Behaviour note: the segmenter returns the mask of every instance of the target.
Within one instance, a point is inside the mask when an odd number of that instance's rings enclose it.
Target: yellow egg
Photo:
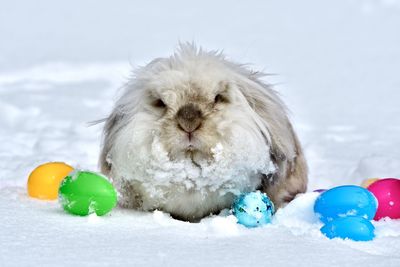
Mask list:
[[[60,183],[74,168],[62,162],[50,162],[41,165],[34,169],[29,176],[27,186],[29,196],[40,199],[49,200],[53,200],[57,199],[58,195],[58,191]]]
[[[365,179],[361,184],[362,187],[366,188],[370,185],[380,179],[378,178],[368,178],[370,179]]]

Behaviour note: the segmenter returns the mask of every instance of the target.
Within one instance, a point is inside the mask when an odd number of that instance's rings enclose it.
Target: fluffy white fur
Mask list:
[[[306,191],[307,171],[300,145],[287,117],[285,108],[275,92],[258,79],[263,75],[252,71],[241,65],[230,62],[221,54],[215,51],[207,52],[197,48],[192,44],[182,44],[174,55],[168,58],[158,58],[136,71],[106,122],[103,146],[100,162],[102,172],[110,177],[120,194],[119,201],[122,206],[144,210],[163,210],[178,218],[193,221],[231,206],[234,197],[241,193],[260,189],[268,193],[277,206],[292,199],[297,193]]]

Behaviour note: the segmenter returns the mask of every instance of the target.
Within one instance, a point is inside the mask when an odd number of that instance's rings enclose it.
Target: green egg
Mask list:
[[[92,213],[95,213],[99,216],[106,214],[116,206],[117,202],[117,194],[115,189],[105,176],[94,172],[86,171],[75,171],[64,178],[59,187],[59,201],[65,211],[75,215],[85,216]]]

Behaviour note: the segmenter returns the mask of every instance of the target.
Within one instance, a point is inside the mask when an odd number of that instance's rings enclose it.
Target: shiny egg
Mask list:
[[[339,186],[326,191],[320,194],[314,205],[314,211],[319,217],[322,222],[326,223],[340,217],[353,216],[359,216],[369,220],[373,219],[377,210],[378,203],[373,194],[363,187],[352,185],[346,185],[344,186]]]

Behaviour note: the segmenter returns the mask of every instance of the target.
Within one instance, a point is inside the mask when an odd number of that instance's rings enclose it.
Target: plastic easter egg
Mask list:
[[[317,189],[312,192],[322,193],[328,190],[324,189]]]
[[[267,195],[259,191],[255,191],[257,192],[253,192],[242,194],[238,197],[234,203],[233,209],[233,213],[236,217],[238,219],[238,223],[243,225],[247,227],[255,227],[263,225],[271,222],[271,219],[274,212],[274,206],[270,199],[269,199]]]
[[[378,178],[371,178],[364,180],[361,184],[362,187],[367,188],[368,188],[368,186],[375,182],[379,180]]]
[[[331,239],[334,238],[350,239],[356,241],[367,241],[372,240],[375,236],[374,232],[375,228],[370,221],[362,217],[354,216],[348,216],[350,217],[337,218],[325,224],[320,230],[324,235]]]
[[[333,188],[322,193],[317,199],[314,205],[314,211],[319,217],[322,222],[326,223],[340,217],[351,216],[360,216],[369,219],[374,218],[377,208],[377,201],[373,194],[366,189],[358,186],[350,185],[346,185]]]
[[[46,200],[53,200],[57,199],[59,186],[61,182],[74,168],[65,163],[61,162],[50,162],[41,165],[35,168],[30,174],[28,179],[27,186],[28,195],[35,198]]]
[[[117,194],[112,184],[102,175],[94,172],[86,171],[76,171],[67,176],[61,183],[59,190],[59,199],[60,203],[64,209],[66,211],[73,214],[83,216],[93,213],[95,213],[100,216],[106,214],[114,208],[117,202]]]
[[[368,187],[368,190],[377,198],[378,202],[378,208],[374,220],[378,220],[385,217],[388,217],[392,219],[400,219],[400,180],[393,178],[386,178],[375,182]]]

